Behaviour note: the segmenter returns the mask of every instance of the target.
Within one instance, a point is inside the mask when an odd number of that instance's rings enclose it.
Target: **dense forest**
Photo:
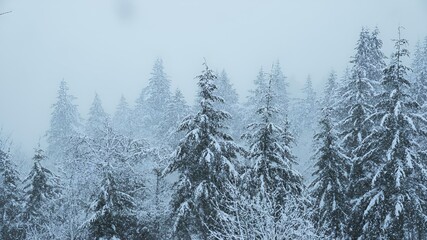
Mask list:
[[[34,239],[212,239],[427,239],[427,39],[416,44],[414,52],[409,54],[407,41],[402,36],[399,28],[394,50],[388,57],[383,53],[379,30],[362,28],[348,67],[341,75],[331,71],[322,93],[316,93],[308,76],[300,98],[289,98],[287,80],[278,61],[269,69],[260,69],[247,99],[242,104],[226,72],[214,72],[205,61],[197,77],[198,91],[195,104],[188,104],[179,89],[173,92],[161,59],[155,61],[149,81],[132,107],[123,95],[113,115],[104,112],[100,96],[95,95],[88,117],[83,121],[65,80],[61,81],[51,116],[50,127],[46,133],[47,147],[36,146],[30,172],[20,173],[11,150],[11,140],[3,133],[0,139],[0,240]],[[311,155],[309,159],[298,159],[301,152]]]

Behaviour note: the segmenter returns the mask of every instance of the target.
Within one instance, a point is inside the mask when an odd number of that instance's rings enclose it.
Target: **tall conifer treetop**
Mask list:
[[[73,102],[76,98],[68,93],[69,89],[66,82],[62,79],[58,93],[57,102],[53,106],[53,111],[51,117],[50,124],[50,128],[47,133],[47,140],[49,144],[48,151],[49,154],[55,157],[59,157],[63,156],[68,147],[68,144],[71,137],[76,135],[79,131],[80,125],[80,117],[78,112],[77,107]]]
[[[365,179],[360,179],[354,187],[359,189],[357,194],[354,198],[354,206],[352,216],[351,231],[352,237],[363,239],[425,239],[424,233],[426,216],[425,193],[426,165],[420,157],[418,150],[417,136],[424,133],[422,126],[427,122],[418,112],[418,104],[412,100],[408,94],[409,82],[406,78],[409,70],[403,63],[403,58],[410,55],[406,48],[407,40],[400,38],[400,27],[399,29],[399,37],[395,42],[396,51],[392,56],[391,63],[384,71],[384,77],[382,83],[383,90],[376,108],[376,112],[372,116],[378,124],[357,150],[361,157],[353,164],[363,169]]]
[[[200,101],[199,110],[195,116],[190,116],[184,120],[178,130],[187,132],[174,153],[172,161],[165,169],[165,174],[177,171],[180,175],[172,201],[172,209],[175,220],[173,230],[175,237],[179,239],[189,239],[194,236],[206,240],[210,230],[220,230],[218,224],[219,213],[215,206],[222,206],[224,202],[224,196],[229,196],[228,192],[239,175],[237,171],[236,158],[240,148],[234,144],[231,137],[225,131],[224,121],[230,117],[230,115],[215,108],[215,102],[223,102],[222,98],[214,94],[216,87],[215,82],[217,78],[205,63],[205,70],[197,77],[198,81]]]

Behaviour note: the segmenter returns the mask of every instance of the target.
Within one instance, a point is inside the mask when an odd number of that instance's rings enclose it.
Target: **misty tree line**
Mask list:
[[[170,83],[160,59],[155,62],[148,85],[142,92],[132,108],[122,96],[113,117],[104,112],[99,95],[95,96],[86,122],[82,120],[65,81],[61,82],[47,135],[48,149],[36,148],[31,170],[22,181],[9,150],[9,141],[2,136],[0,143],[0,239],[277,239],[426,239],[427,199],[426,107],[427,103],[427,38],[415,46],[411,68],[406,65],[409,56],[407,41],[399,36],[394,42],[396,48],[389,59],[384,56],[378,30],[362,29],[350,66],[340,79],[334,71],[329,75],[322,98],[316,95],[309,77],[306,82],[301,99],[290,99],[287,91],[288,83],[277,61],[267,73],[261,68],[246,102],[242,104],[225,71],[216,74],[205,63],[203,72],[196,77],[199,88],[195,106],[189,107],[179,89],[171,94]],[[313,146],[311,176],[304,176],[295,169],[299,160],[293,152],[295,144]]]

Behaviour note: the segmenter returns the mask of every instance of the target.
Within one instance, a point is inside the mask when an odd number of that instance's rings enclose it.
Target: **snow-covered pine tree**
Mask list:
[[[412,67],[413,70],[411,82],[412,82],[411,87],[411,92],[414,96],[418,103],[424,108],[426,108],[427,100],[427,36],[422,45],[421,42],[418,42],[415,49]]]
[[[277,108],[279,111],[279,117],[283,122],[285,117],[288,113],[289,101],[287,90],[288,85],[286,81],[286,78],[283,73],[280,66],[280,62],[276,61],[272,66],[271,72],[270,74],[272,90],[275,96],[274,100],[274,104]]]
[[[384,55],[381,51],[382,42],[377,37],[378,32],[377,28],[371,35],[368,30],[363,28],[361,32],[355,48],[356,52],[351,63],[353,64],[349,76],[341,89],[340,95],[341,97],[338,106],[339,117],[338,122],[339,135],[341,139],[341,145],[352,163],[360,157],[356,154],[355,150],[361,146],[363,141],[371,132],[373,126],[373,122],[370,116],[374,112],[375,98],[379,89],[380,78],[382,75],[381,70],[384,66]],[[350,179],[347,194],[349,199],[353,199],[357,194],[360,189],[355,187],[365,176],[364,171],[359,164],[352,164],[349,176]],[[359,152],[361,155],[366,153]]]
[[[119,103],[116,108],[116,110],[112,120],[112,126],[114,130],[118,132],[118,133],[128,137],[132,137],[133,136],[132,125],[131,120],[132,122],[132,112],[127,101],[126,102],[126,98],[122,95],[120,99]]]
[[[95,96],[90,109],[89,112],[89,116],[86,125],[86,133],[89,137],[94,138],[98,138],[104,135],[104,132],[109,123],[109,118],[107,114],[105,112],[102,106],[102,103],[97,93]]]
[[[222,210],[224,202],[223,196],[227,197],[230,186],[239,176],[236,164],[236,158],[240,148],[234,144],[232,138],[224,132],[224,123],[230,116],[226,113],[215,108],[214,103],[224,101],[214,94],[217,78],[205,62],[205,70],[197,77],[198,81],[200,102],[199,110],[194,116],[190,116],[184,120],[178,130],[187,132],[185,138],[181,141],[164,173],[167,174],[177,171],[180,179],[175,183],[176,191],[173,195],[172,208],[174,221],[173,234],[176,239],[207,239],[210,230],[220,231],[218,224],[218,210],[213,206],[218,205]]]
[[[73,102],[76,98],[68,93],[69,89],[66,82],[62,79],[58,93],[57,102],[53,106],[53,111],[51,115],[50,128],[47,133],[48,151],[50,158],[61,161],[64,156],[66,151],[69,147],[69,142],[71,137],[75,136],[79,132],[80,126],[80,116],[78,112],[77,107]]]
[[[97,199],[92,203],[91,207],[94,212],[89,221],[89,236],[93,239],[106,239],[110,240],[121,239],[133,239],[137,238],[137,221],[134,210],[136,206],[135,202],[132,196],[122,191],[121,186],[117,182],[114,171],[114,167],[107,161],[102,169],[103,176]],[[143,238],[145,236],[139,236]]]
[[[264,71],[262,67],[258,73],[257,77],[254,81],[255,88],[252,90],[250,90],[247,100],[244,104],[244,113],[243,120],[244,124],[242,125],[246,126],[251,123],[252,123],[254,118],[257,117],[256,112],[262,105],[260,104],[259,99],[263,99],[263,95],[266,91],[268,83],[267,79],[267,75]]]
[[[132,112],[131,116],[131,120],[130,122],[132,126],[132,128],[131,128],[134,133],[136,138],[140,138],[141,139],[147,136],[148,134],[145,124],[148,120],[147,106],[146,102],[147,96],[147,88],[143,88],[140,93],[135,103],[135,107]]]
[[[311,78],[312,77],[308,76],[305,83],[304,87],[302,90],[303,94],[303,98],[300,100],[299,104],[301,108],[301,112],[298,115],[299,120],[298,123],[302,129],[301,131],[307,132],[311,137],[316,132],[315,119],[317,119],[318,112],[316,92],[314,90]]]
[[[314,208],[313,218],[315,226],[318,232],[325,234],[329,239],[345,239],[345,235],[346,223],[349,211],[349,205],[346,193],[348,181],[349,163],[348,159],[339,145],[339,141],[330,116],[333,111],[331,108],[324,108],[322,111],[322,117],[319,123],[321,131],[315,135],[315,140],[319,148],[314,155],[316,171],[312,174],[316,177],[310,186],[310,192],[311,196],[314,200],[313,208]]]
[[[3,140],[0,135],[0,220],[0,239],[7,240],[18,240],[24,238],[24,233],[22,223],[20,220],[20,215],[22,212],[22,195],[20,187],[19,189],[20,178],[15,165],[12,161],[8,150],[7,149],[7,141]]]
[[[383,41],[379,38],[380,30],[376,27],[371,33],[369,39],[369,51],[367,51],[368,55],[366,59],[359,59],[355,58],[353,64],[363,66],[365,63],[366,69],[366,77],[378,83],[380,83],[383,76],[383,70],[386,66],[385,61],[386,57],[382,51]],[[362,61],[365,61],[363,64]]]
[[[149,84],[147,89],[148,93],[147,102],[148,109],[155,110],[153,118],[155,122],[161,117],[163,117],[163,115],[166,111],[167,104],[170,100],[171,96],[170,87],[170,81],[164,71],[163,63],[162,59],[157,59],[153,67],[151,74],[152,75],[149,80]],[[155,116],[158,115],[158,117]]]
[[[338,84],[337,80],[337,76],[336,72],[332,70],[329,75],[327,80],[324,92],[323,100],[322,104],[324,109],[325,108],[329,108],[334,107],[337,103],[338,91],[337,93],[338,88],[337,84]]]
[[[152,70],[148,85],[141,95],[141,99],[139,99],[137,106],[142,113],[137,120],[135,121],[141,123],[138,125],[144,129],[138,137],[142,138],[143,137],[155,143],[162,142],[167,135],[169,128],[164,126],[161,124],[165,119],[169,117],[167,113],[167,106],[171,100],[170,81],[164,71],[163,62],[161,59],[157,59]]]
[[[33,159],[34,163],[28,177],[24,181],[24,194],[25,206],[22,218],[26,225],[26,233],[27,237],[32,234],[44,234],[43,237],[51,236],[49,232],[45,228],[49,221],[54,211],[54,207],[53,201],[58,197],[60,193],[59,178],[53,174],[50,170],[42,166],[41,161],[46,160],[43,149],[37,148]]]
[[[250,91],[250,95],[248,97],[248,105],[253,106],[253,109],[252,114],[262,105],[257,105],[255,104],[259,101],[258,100],[263,98],[263,95],[268,87],[268,84],[267,75],[263,69],[264,68],[261,68],[258,73],[257,77],[254,81],[255,89]]]
[[[381,49],[383,44],[381,40],[382,39],[378,39],[379,31],[377,27],[371,34],[367,28],[362,28],[355,49],[356,53],[350,62],[354,65],[351,71],[351,77],[356,78],[360,77],[368,79],[374,83],[377,83],[372,87],[377,87],[380,82],[383,75],[382,70],[386,66],[385,61],[385,55],[383,54]]]
[[[403,65],[403,58],[409,56],[409,52],[405,48],[407,41],[401,38],[399,29],[399,37],[395,42],[396,51],[392,56],[391,63],[384,71],[384,76],[381,84],[383,88],[373,118],[379,123],[364,140],[361,146],[356,150],[359,157],[355,161],[353,165],[361,169],[361,174],[354,185],[356,194],[353,198],[353,209],[349,223],[351,238],[358,239],[425,239],[426,200],[425,192],[426,164],[419,158],[417,138],[422,132],[419,123],[426,123],[425,119],[417,112],[418,104],[412,100],[408,94],[409,82],[406,78],[409,68]]]
[[[220,74],[218,74],[217,82],[217,86],[216,93],[221,96],[226,104],[231,106],[237,104],[238,104],[238,95],[231,82],[226,71],[222,70]]]
[[[351,61],[352,65],[347,81],[343,82],[343,86],[340,90],[341,99],[337,105],[339,114],[340,126],[344,140],[344,148],[351,157],[350,152],[356,148],[358,143],[364,138],[369,130],[369,121],[365,122],[366,117],[372,113],[372,107],[374,104],[374,97],[378,92],[382,75],[382,71],[385,66],[385,57],[381,50],[382,46],[382,42],[378,37],[379,31],[377,27],[371,34],[367,28],[362,28],[355,48],[356,52]]]
[[[352,77],[344,87],[339,106],[341,107],[340,112],[343,113],[343,118],[339,123],[339,127],[341,131],[340,135],[342,138],[342,143],[345,150],[349,157],[353,158],[353,151],[361,144],[363,139],[369,134],[373,123],[367,118],[372,114],[373,108],[372,102],[375,92],[373,83],[367,78],[360,75],[356,77]]]
[[[81,225],[88,230],[89,239],[149,239],[146,229],[144,229],[138,220],[137,215],[137,197],[143,198],[143,184],[142,177],[138,171],[137,163],[142,160],[143,155],[146,155],[145,148],[139,143],[124,137],[113,132],[111,128],[107,128],[103,136],[85,143],[90,151],[86,156],[94,167],[99,178],[91,179],[99,181],[96,185],[98,186],[91,197],[90,211],[88,220]],[[141,219],[141,222],[146,221],[146,219]]]
[[[250,165],[248,170],[245,174],[245,189],[251,197],[254,197],[270,199],[278,209],[284,206],[287,198],[299,197],[303,189],[302,178],[300,174],[292,168],[292,164],[296,164],[295,157],[291,151],[291,144],[293,144],[294,139],[289,131],[289,127],[287,121],[283,127],[280,127],[280,119],[276,118],[279,112],[274,103],[275,96],[272,89],[272,82],[273,78],[271,78],[262,99],[257,100],[263,104],[257,111],[259,122],[248,125],[248,133],[244,134],[243,138],[247,139],[249,143],[249,156]]]
[[[176,148],[179,142],[184,136],[184,134],[176,131],[181,121],[190,114],[190,107],[188,106],[182,93],[178,88],[176,90],[169,103],[168,104],[166,111],[168,117],[162,119],[160,123],[160,128],[167,129],[166,135],[164,140],[159,144],[164,147],[169,147],[173,149]]]
[[[239,104],[238,100],[239,97],[230,80],[225,70],[224,70],[218,75],[217,84],[217,88],[215,94],[219,95],[224,99],[224,103],[215,103],[215,107],[229,113],[233,117],[226,122],[230,127],[230,133],[233,139],[237,139],[241,136],[243,129],[241,125],[242,111]]]

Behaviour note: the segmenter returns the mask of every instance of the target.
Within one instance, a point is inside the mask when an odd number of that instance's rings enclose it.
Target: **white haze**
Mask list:
[[[278,58],[290,83],[291,94],[297,94],[309,73],[319,90],[331,68],[341,73],[347,65],[362,26],[379,27],[384,45],[384,53],[391,54],[391,39],[396,37],[397,28],[400,24],[406,28],[403,33],[413,47],[416,41],[427,35],[427,0],[364,0],[360,1],[324,0],[281,1],[229,0],[206,1],[196,0],[164,1],[112,0],[20,0],[0,0],[0,12],[13,11],[0,17],[0,125],[5,133],[11,133],[16,145],[22,144],[24,151],[31,151],[48,128],[52,104],[56,101],[56,95],[60,80],[64,79],[69,83],[70,93],[77,97],[80,112],[85,117],[95,93],[99,94],[107,111],[112,114],[122,93],[130,103],[134,102],[141,90],[146,85],[155,59],[161,57],[164,61],[165,70],[171,79],[173,88],[179,87],[191,104],[196,90],[194,76],[200,73],[204,57],[212,68],[219,70],[226,69],[243,102],[260,67],[267,69]]]

